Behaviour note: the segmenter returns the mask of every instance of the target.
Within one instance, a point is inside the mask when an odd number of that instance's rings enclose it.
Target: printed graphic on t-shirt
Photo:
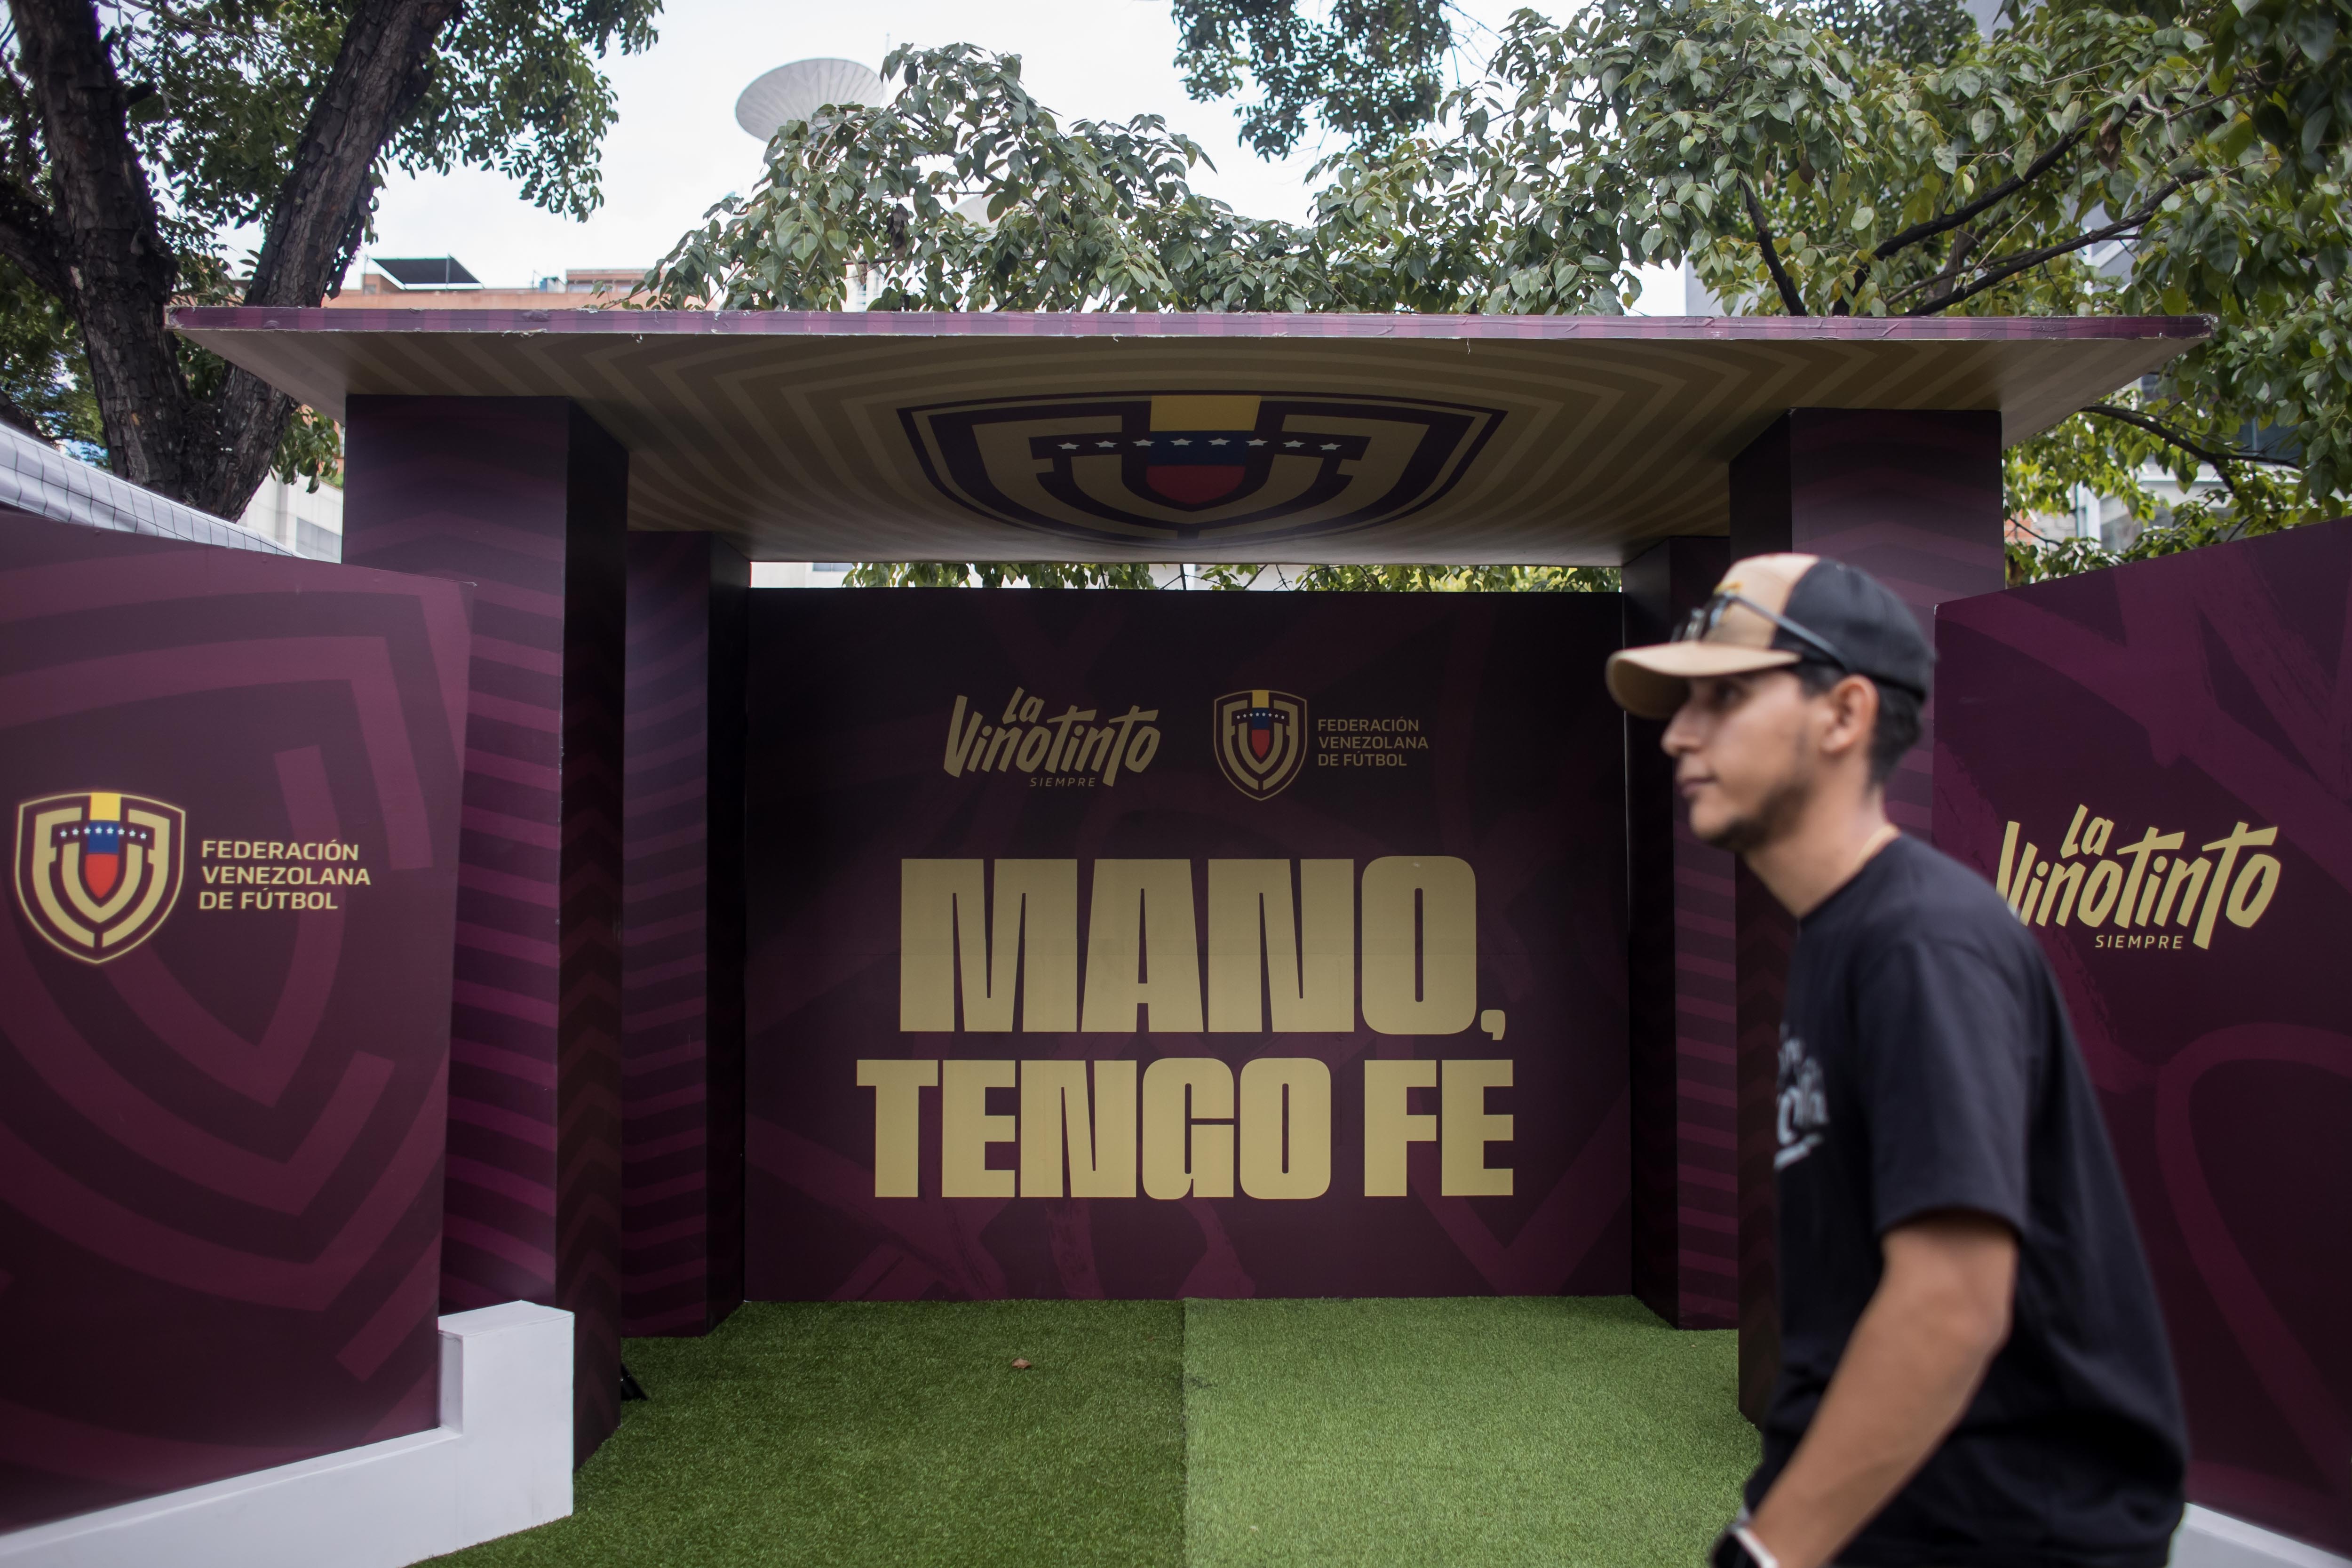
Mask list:
[[[1801,1160],[1822,1143],[1829,1120],[1822,1070],[1801,1038],[1791,1034],[1783,1025],[1778,1059],[1778,1144],[1773,1169],[1780,1171]]]

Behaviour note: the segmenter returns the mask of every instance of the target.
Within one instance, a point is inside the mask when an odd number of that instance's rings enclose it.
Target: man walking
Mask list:
[[[1715,1546],[1712,1563],[1768,1568],[2160,1568],[2181,1513],[2186,1441],[2163,1327],[2114,1160],[2053,980],[2038,946],[1981,877],[1894,828],[1884,813],[1884,783],[1917,737],[1934,658],[1909,609],[1874,580],[1841,563],[1789,553],[1740,560],[1671,643],[1620,651],[1607,667],[1611,691],[1633,714],[1671,721],[1664,739],[1696,837],[1735,852],[1800,921],[1780,1043],[1776,1179],[1782,1362],[1741,1516]]]

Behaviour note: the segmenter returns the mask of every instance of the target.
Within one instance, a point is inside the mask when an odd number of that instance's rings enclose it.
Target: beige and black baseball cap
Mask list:
[[[1874,577],[1843,563],[1798,552],[1749,557],[1738,562],[1670,642],[1621,650],[1609,658],[1606,673],[1610,693],[1638,718],[1667,719],[1681,706],[1693,679],[1750,673],[1807,662],[1822,664],[1908,690],[1924,700],[1931,691],[1934,655],[1912,611]]]

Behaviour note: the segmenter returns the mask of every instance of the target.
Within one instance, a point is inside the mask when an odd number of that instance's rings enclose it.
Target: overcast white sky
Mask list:
[[[670,0],[659,22],[660,41],[645,55],[608,59],[619,115],[603,147],[604,205],[587,223],[571,223],[522,203],[512,182],[480,171],[393,181],[382,196],[373,252],[388,256],[455,256],[488,285],[516,287],[572,267],[645,267],[656,259],[719,198],[752,188],[761,172],[761,146],[733,121],[734,100],[753,77],[790,60],[832,55],[877,67],[893,44],[968,42],[1021,57],[1031,91],[1065,120],[1158,113],[1204,146],[1217,169],[1196,173],[1196,185],[1251,216],[1303,219],[1310,208],[1303,178],[1316,153],[1269,165],[1237,144],[1231,104],[1190,101],[1172,64],[1177,37],[1165,0],[878,0],[817,5],[762,4],[755,0]],[[1474,23],[1497,26],[1522,0],[1464,0],[1462,9]],[[1492,33],[1473,41],[1472,52],[1483,62]]]

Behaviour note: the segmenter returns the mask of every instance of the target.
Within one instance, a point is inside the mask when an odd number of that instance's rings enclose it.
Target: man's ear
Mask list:
[[[1831,716],[1829,725],[1821,737],[1821,749],[1826,755],[1842,756],[1859,747],[1865,754],[1875,727],[1879,705],[1879,693],[1874,682],[1861,675],[1847,675],[1822,695]]]

